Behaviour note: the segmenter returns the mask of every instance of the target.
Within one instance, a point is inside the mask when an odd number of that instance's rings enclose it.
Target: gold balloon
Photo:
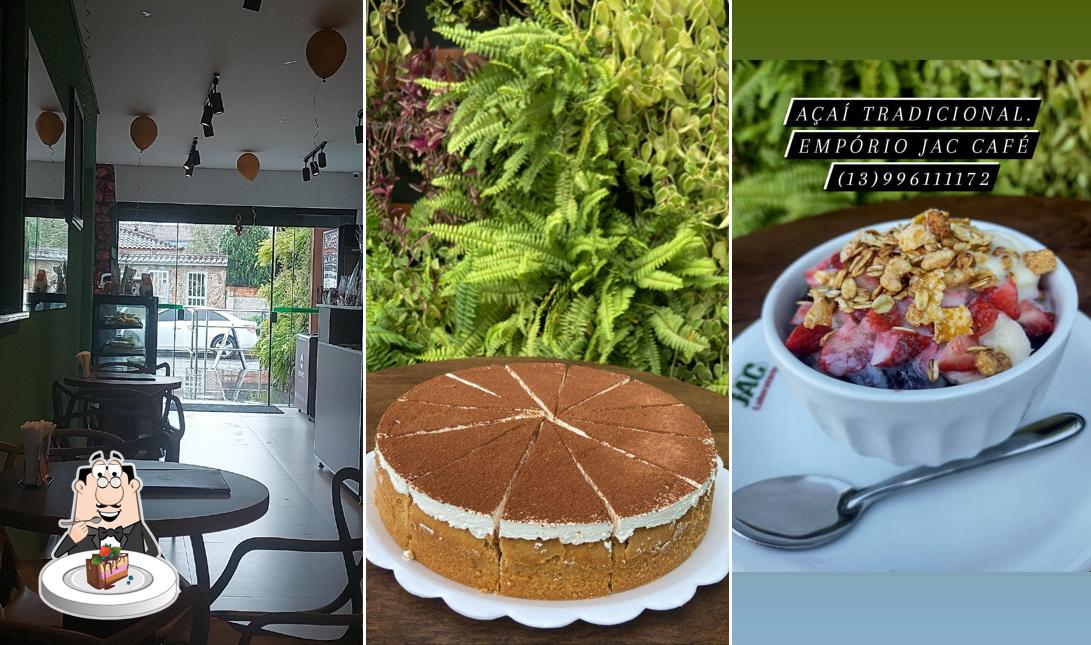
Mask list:
[[[39,137],[44,144],[51,147],[57,143],[64,131],[64,124],[59,115],[51,111],[44,111],[40,113],[35,122],[35,128]]]
[[[157,125],[153,119],[146,115],[139,115],[131,122],[130,129],[130,135],[133,142],[140,151],[144,151],[152,145],[156,139],[158,131]]]
[[[306,51],[307,60],[313,72],[322,79],[326,79],[335,74],[344,62],[347,52],[346,42],[340,33],[332,29],[322,29],[312,35],[307,44]]]
[[[237,167],[238,171],[243,177],[252,182],[258,174],[260,167],[259,159],[252,153],[247,152],[240,155],[237,161]]]

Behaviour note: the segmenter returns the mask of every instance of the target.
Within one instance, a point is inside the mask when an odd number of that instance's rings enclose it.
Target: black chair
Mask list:
[[[81,428],[56,429],[51,435],[50,458],[53,462],[69,461],[86,461],[91,455],[100,450],[107,454],[112,450],[120,451],[127,459],[140,459],[157,460],[165,456],[172,447],[172,442],[166,434],[161,432],[128,441],[124,441],[115,435],[100,431]],[[72,439],[83,439],[83,444],[78,444]]]
[[[241,542],[233,551],[223,572],[211,587],[210,598],[213,603],[225,591],[243,556],[253,551],[280,551],[341,553],[344,561],[347,582],[340,594],[332,601],[320,607],[300,611],[278,612],[266,612],[223,610],[212,610],[210,632],[216,642],[221,642],[226,638],[225,634],[238,634],[240,645],[249,645],[253,639],[273,639],[284,638],[282,634],[270,631],[266,627],[279,625],[347,626],[346,633],[336,641],[323,640],[317,642],[362,643],[362,591],[363,569],[362,558],[358,561],[355,554],[362,551],[363,539],[351,537],[340,492],[344,482],[350,480],[362,484],[360,469],[349,467],[340,470],[334,475],[332,483],[332,499],[338,536],[337,540],[318,540],[266,537],[249,538]],[[350,605],[351,613],[345,614],[332,613],[346,606]],[[300,638],[297,642],[316,642]]]
[[[185,419],[181,401],[174,394],[152,393],[126,388],[106,387],[72,390],[54,381],[53,388],[53,423],[60,428],[81,427],[115,435],[130,446],[130,450],[164,445],[163,455],[155,454],[154,459],[164,456],[167,461],[178,462],[181,440],[185,433]],[[172,425],[170,419],[172,408],[178,415],[178,427]],[[141,458],[124,452],[128,458]],[[159,434],[165,435],[166,441],[160,441]]]

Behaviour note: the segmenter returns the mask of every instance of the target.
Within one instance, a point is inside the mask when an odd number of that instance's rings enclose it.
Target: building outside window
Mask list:
[[[177,238],[167,239],[162,226],[140,222],[121,222],[119,229],[119,264],[121,268],[132,266],[137,280],[143,272],[151,273],[154,294],[162,304],[175,303],[187,306],[207,306],[215,308],[225,308],[227,304],[226,280],[229,256],[219,251],[199,252],[186,248],[186,242]]]

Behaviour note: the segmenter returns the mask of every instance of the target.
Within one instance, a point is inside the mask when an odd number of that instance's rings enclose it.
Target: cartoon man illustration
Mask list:
[[[91,455],[88,465],[78,468],[72,487],[74,492],[72,516],[68,522],[62,522],[62,526],[72,524],[53,552],[53,557],[58,558],[73,553],[98,550],[102,546],[118,547],[126,551],[158,556],[159,550],[156,539],[144,523],[139,492],[142,486],[131,463],[124,463],[124,458],[118,451],[111,451],[108,458],[100,451]]]

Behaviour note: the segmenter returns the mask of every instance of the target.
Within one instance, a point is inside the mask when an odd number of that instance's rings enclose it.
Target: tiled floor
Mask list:
[[[180,461],[234,471],[262,482],[270,491],[269,513],[254,523],[232,530],[204,535],[212,580],[218,579],[235,545],[249,536],[272,536],[321,539],[337,537],[333,516],[330,472],[319,468],[313,454],[313,424],[294,409],[285,409],[283,414],[243,414],[214,412],[190,412],[186,414],[186,433],[182,443]],[[213,604],[215,609],[275,610],[280,611],[318,607],[334,599],[347,582],[340,554],[264,553],[247,554],[223,595]],[[167,538],[159,540],[165,554],[190,581],[195,580],[193,550],[188,538]],[[343,628],[284,627],[280,631],[312,638],[334,638],[343,633]],[[353,536],[359,536],[363,510],[350,494],[341,494]]]

